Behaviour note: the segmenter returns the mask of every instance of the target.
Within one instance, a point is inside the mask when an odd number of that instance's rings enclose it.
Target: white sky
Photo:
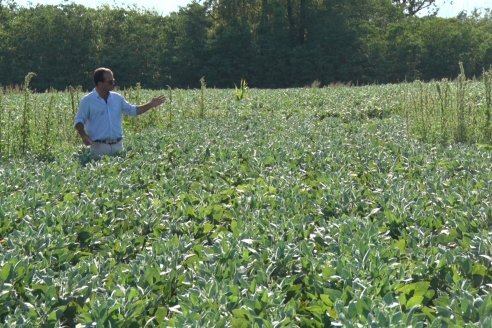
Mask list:
[[[462,11],[466,11],[470,13],[476,8],[481,9],[492,8],[492,0],[451,0],[452,4],[447,3],[443,5],[444,1],[442,0],[437,0],[438,6],[440,8],[439,12],[439,16],[446,17],[453,17],[457,15]]]
[[[143,8],[156,10],[160,15],[167,15],[172,12],[178,11],[180,7],[184,7],[193,1],[189,0],[116,0],[67,0],[69,1],[61,0],[44,0],[40,1],[28,0],[14,0],[18,5],[23,6],[35,5],[40,4],[53,5],[74,3],[83,5],[87,7],[95,8],[99,6],[107,4],[112,6],[116,6],[125,8],[134,4],[138,7]]]
[[[41,1],[23,0],[17,0],[16,3],[22,6],[41,4],[49,4],[53,5],[71,3],[75,3],[94,8],[104,4],[114,5],[124,7],[134,4],[138,7],[156,10],[160,15],[167,15],[172,12],[178,11],[180,7],[184,7],[193,1],[191,0],[126,0],[67,0],[45,0]],[[483,9],[492,7],[492,0],[452,0],[453,4],[441,5],[445,0],[437,0],[441,8],[438,16],[447,17],[453,17],[463,10],[470,12],[475,8]]]

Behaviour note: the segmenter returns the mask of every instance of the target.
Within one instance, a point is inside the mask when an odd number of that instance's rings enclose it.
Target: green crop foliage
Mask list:
[[[81,92],[29,93],[29,101],[37,107],[28,117],[38,119],[38,130],[29,129],[32,153],[12,153],[20,143],[24,94],[8,89],[2,96],[2,120],[11,123],[2,125],[2,155],[0,173],[0,325],[23,327],[51,326],[174,327],[293,327],[424,326],[487,327],[492,325],[492,236],[490,230],[492,215],[492,151],[480,132],[466,131],[466,143],[455,144],[456,116],[442,117],[439,113],[458,106],[456,80],[430,83],[356,87],[336,87],[274,90],[249,89],[248,97],[236,102],[230,90],[207,89],[203,99],[201,90],[172,90],[172,102],[156,110],[154,119],[143,114],[137,125],[125,120],[125,155],[87,162],[85,146],[73,141],[72,99],[80,98]],[[478,126],[486,121],[483,81],[467,81],[464,93],[465,129],[476,119]],[[149,99],[160,91],[120,90],[129,98]],[[420,124],[425,124],[428,140],[422,140]],[[44,152],[48,149],[50,156],[41,157],[34,151]],[[202,98],[208,110],[202,115]],[[445,140],[440,132],[449,129]],[[430,106],[422,111],[414,106]]]

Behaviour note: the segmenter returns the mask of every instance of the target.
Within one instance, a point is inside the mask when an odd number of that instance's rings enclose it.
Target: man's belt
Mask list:
[[[95,140],[93,141],[96,143],[111,144],[109,145],[118,143],[122,140],[121,136],[120,138],[112,139]]]

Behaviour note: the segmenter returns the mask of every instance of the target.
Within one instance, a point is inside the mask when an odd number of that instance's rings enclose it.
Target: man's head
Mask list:
[[[94,78],[95,87],[109,91],[114,89],[115,81],[113,76],[113,72],[110,69],[101,67],[96,69],[93,76]]]

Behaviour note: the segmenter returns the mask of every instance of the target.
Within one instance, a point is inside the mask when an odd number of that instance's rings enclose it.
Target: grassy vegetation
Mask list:
[[[238,101],[235,90],[169,90],[172,100],[164,109],[125,123],[125,156],[87,163],[84,147],[74,141],[72,103],[81,97],[82,92],[30,94],[28,154],[21,157],[24,93],[6,92],[0,98],[2,157],[0,171],[0,324],[23,326],[89,325],[137,327],[149,326],[316,327],[331,326],[492,326],[492,233],[492,154],[486,124],[491,121],[485,81],[457,81],[379,86],[268,90],[248,89],[247,96]],[[130,101],[149,98],[156,93],[139,88],[123,91]]]
[[[461,143],[476,144],[492,144],[492,127],[490,115],[492,109],[490,92],[492,71],[484,72],[483,80],[466,80],[463,69],[456,82],[445,80],[429,83],[417,82],[409,86],[408,98],[410,100],[405,109],[405,114],[408,120],[408,127],[412,135],[420,140],[428,143],[451,144]]]

